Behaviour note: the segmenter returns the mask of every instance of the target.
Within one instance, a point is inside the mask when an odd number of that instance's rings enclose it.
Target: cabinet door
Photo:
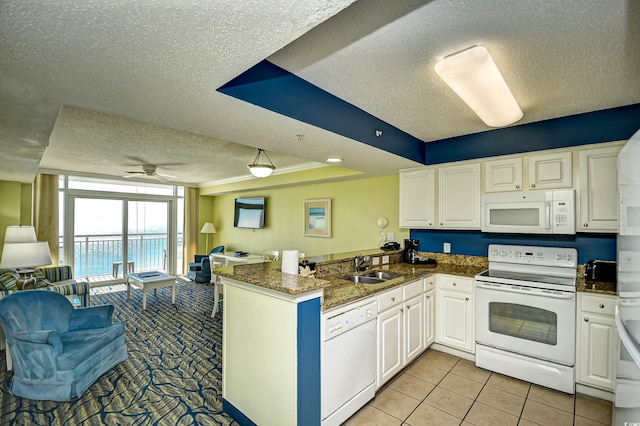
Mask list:
[[[472,352],[474,347],[472,298],[470,294],[453,291],[438,289],[437,312],[437,326],[438,332],[437,339],[439,343],[457,348],[465,351]]]
[[[405,344],[404,357],[404,363],[405,365],[411,361],[423,351],[424,347],[424,318],[423,293],[403,303],[404,327],[404,340]]]
[[[402,330],[403,326],[402,315],[402,306],[400,305],[378,315],[377,321],[378,325],[378,358],[377,381],[377,387],[381,386],[403,368],[403,363],[403,337]]]
[[[582,312],[578,319],[578,335],[576,372],[577,382],[584,384],[598,387],[610,391],[614,391],[616,375],[617,335],[614,317]]]
[[[435,189],[435,174],[434,169],[427,169],[404,171],[400,172],[399,178],[400,192],[399,198],[400,202],[400,227],[417,228],[429,228],[435,226],[435,197],[434,193]]]
[[[499,160],[485,161],[485,192],[522,191],[522,157]]]
[[[542,189],[569,188],[573,188],[573,183],[572,152],[563,152],[561,153],[556,153],[528,156],[527,157],[529,173],[529,188],[533,190]]]
[[[443,167],[439,168],[439,227],[457,229],[480,229],[481,225],[480,216],[481,207],[480,190],[480,163],[473,163],[464,165]]]
[[[435,291],[431,290],[424,294],[424,344],[425,348],[427,348],[434,342],[434,337],[435,333],[434,326]]]
[[[617,172],[617,156],[620,150],[620,146],[609,147],[580,150],[580,230],[592,232],[614,232],[618,230],[618,195]]]

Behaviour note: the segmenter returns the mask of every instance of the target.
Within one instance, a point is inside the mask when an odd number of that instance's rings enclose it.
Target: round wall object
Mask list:
[[[382,217],[378,219],[377,223],[380,228],[384,228],[388,225],[388,221],[386,218]]]

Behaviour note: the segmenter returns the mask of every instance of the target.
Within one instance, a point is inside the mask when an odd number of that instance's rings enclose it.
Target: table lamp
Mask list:
[[[207,224],[206,222],[201,230],[201,233],[205,233],[206,235],[206,250],[207,254],[209,252],[208,247],[208,240],[209,234],[217,233],[213,224],[209,222],[207,222]]]
[[[52,263],[48,242],[44,241],[36,241],[34,242],[15,242],[5,243],[0,262],[0,268],[15,269],[20,277],[17,282],[18,290],[32,288],[35,283],[35,279],[32,275],[36,266],[48,265]]]

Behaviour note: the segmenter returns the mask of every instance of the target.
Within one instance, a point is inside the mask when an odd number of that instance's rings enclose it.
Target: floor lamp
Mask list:
[[[205,223],[201,230],[201,233],[205,233],[206,235],[206,250],[207,254],[209,252],[208,247],[208,240],[209,234],[212,234],[217,233],[213,224],[209,222],[208,222],[206,223]]]

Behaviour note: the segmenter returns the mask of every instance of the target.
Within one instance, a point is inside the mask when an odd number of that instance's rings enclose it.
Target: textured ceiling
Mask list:
[[[416,163],[224,95],[215,90],[264,58],[425,142],[489,130],[434,73],[434,64],[445,56],[476,44],[487,46],[525,114],[519,124],[640,102],[640,2],[629,0],[574,0],[394,1],[373,0],[361,1],[285,0],[113,2],[78,0],[5,0],[0,3],[0,179],[30,182],[38,169],[120,176],[142,163],[159,164],[158,172],[178,176],[178,181],[189,184],[203,184],[247,175],[246,164],[253,160],[256,147],[265,148],[280,171],[316,165],[332,155],[343,157],[345,167],[372,175],[385,174]]]

